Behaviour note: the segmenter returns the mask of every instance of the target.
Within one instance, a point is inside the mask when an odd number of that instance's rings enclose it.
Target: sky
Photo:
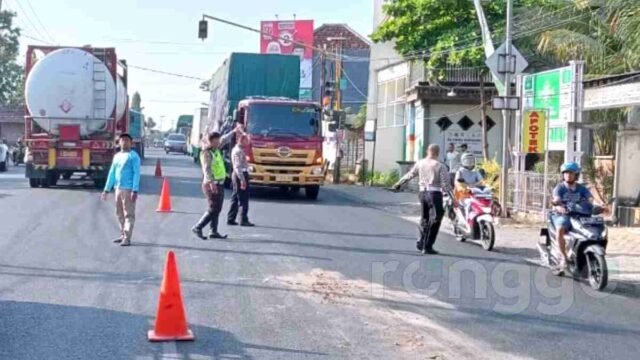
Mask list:
[[[203,42],[197,38],[198,22],[204,13],[259,29],[260,20],[274,20],[277,14],[280,20],[291,20],[295,14],[297,19],[312,19],[316,28],[325,23],[345,23],[366,37],[373,31],[373,0],[325,0],[321,1],[285,0],[270,1],[258,0],[101,0],[2,0],[2,9],[17,12],[16,24],[22,29],[20,62],[23,63],[27,45],[49,43],[57,45],[76,46],[115,47],[119,58],[127,60],[129,65],[164,71],[204,79],[208,79],[231,52],[259,52],[259,35],[251,32],[220,23],[209,21],[209,38]],[[128,92],[131,97],[136,90],[140,93],[145,115],[153,117],[156,123],[162,123],[162,130],[169,129],[181,114],[193,114],[196,108],[208,102],[208,94],[199,89],[200,80],[163,75],[130,67]]]

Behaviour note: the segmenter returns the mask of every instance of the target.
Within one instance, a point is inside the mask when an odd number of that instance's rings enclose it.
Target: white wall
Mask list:
[[[431,104],[425,112],[425,117],[429,118],[427,122],[427,142],[425,146],[435,143],[441,146],[441,153],[443,153],[444,139],[444,135],[436,123],[439,118],[446,115],[454,124],[446,130],[464,132],[456,123],[465,116],[469,117],[475,124],[467,131],[481,131],[480,119],[481,121],[480,109],[476,109],[463,113],[458,113],[475,106],[474,104],[463,104],[459,105],[441,104]],[[496,125],[490,129],[488,134],[489,154],[491,158],[496,157],[499,163],[501,162],[502,150],[502,115],[500,111],[495,111],[487,106],[487,115],[492,118]]]
[[[371,48],[371,55],[369,67],[370,70],[369,77],[367,111],[366,121],[374,122],[377,117],[376,101],[377,97],[377,86],[378,70],[400,60],[399,54],[395,51],[393,42],[386,42],[384,43],[372,43]],[[376,155],[375,164],[376,170],[380,164],[381,168],[390,170],[395,169],[395,161],[402,160],[402,137],[403,131],[401,127],[397,129],[383,129],[377,133],[378,141],[376,148]],[[385,17],[382,7],[386,0],[373,0],[374,5],[373,26],[372,32],[384,21]],[[365,142],[365,155],[370,168],[372,164],[371,160],[373,155],[373,142]],[[399,141],[399,153],[395,153],[395,149],[389,143],[394,140]],[[389,165],[390,161],[386,158],[393,158],[392,165]],[[388,134],[391,138],[387,139]]]
[[[618,197],[622,200],[635,200],[638,196],[640,189],[640,163],[640,129],[625,129],[619,134],[618,141],[620,141],[619,147],[620,153],[617,155],[621,158],[619,160],[618,181]]]

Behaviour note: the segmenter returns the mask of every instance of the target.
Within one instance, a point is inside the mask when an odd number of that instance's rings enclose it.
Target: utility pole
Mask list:
[[[502,147],[503,151],[502,158],[502,163],[500,181],[500,202],[503,209],[506,209],[507,201],[508,172],[508,164],[510,151],[509,146],[510,127],[512,110],[508,109],[503,110],[503,136]],[[506,57],[508,64],[512,61],[511,57],[512,53],[512,6],[512,0],[507,0],[506,29]],[[511,96],[511,74],[509,70],[505,74],[505,96]],[[507,217],[507,211],[503,211],[502,217]],[[506,67],[510,70],[510,65]]]
[[[342,74],[342,41],[345,38],[332,38],[335,42],[334,48],[335,64],[335,110],[341,111],[341,90],[340,85]],[[336,154],[336,160],[334,166],[334,184],[339,184],[341,175],[340,172],[341,161],[340,150],[340,140],[337,133],[340,131],[340,120],[338,120],[335,136],[336,144],[335,150]]]

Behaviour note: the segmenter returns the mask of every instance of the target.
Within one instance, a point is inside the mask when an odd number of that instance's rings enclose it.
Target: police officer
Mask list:
[[[428,147],[428,153],[427,157],[417,162],[411,170],[392,187],[396,191],[412,179],[419,175],[419,189],[420,187],[419,199],[421,203],[422,211],[420,226],[420,238],[415,246],[424,254],[430,254],[434,255],[439,253],[433,247],[436,241],[444,213],[443,202],[443,192],[450,194],[451,192],[450,176],[445,165],[439,162],[438,159],[440,152],[439,146],[433,144]]]
[[[203,150],[200,156],[203,174],[203,178],[202,189],[208,203],[208,208],[201,218],[191,230],[200,239],[207,240],[202,231],[204,227],[209,224],[211,231],[209,237],[211,239],[225,239],[228,235],[221,235],[218,231],[219,214],[221,212],[224,199],[224,183],[227,175],[223,158],[220,148],[229,143],[236,134],[242,134],[242,125],[238,124],[234,130],[223,136],[217,132],[213,132],[209,134],[207,143],[203,144]]]

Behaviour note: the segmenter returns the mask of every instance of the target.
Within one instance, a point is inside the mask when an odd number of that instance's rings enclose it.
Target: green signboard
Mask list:
[[[523,81],[523,110],[532,109],[542,109],[548,111],[549,131],[549,150],[565,150],[567,142],[567,124],[571,119],[571,86],[574,76],[572,68],[570,66],[530,75],[524,76]]]

